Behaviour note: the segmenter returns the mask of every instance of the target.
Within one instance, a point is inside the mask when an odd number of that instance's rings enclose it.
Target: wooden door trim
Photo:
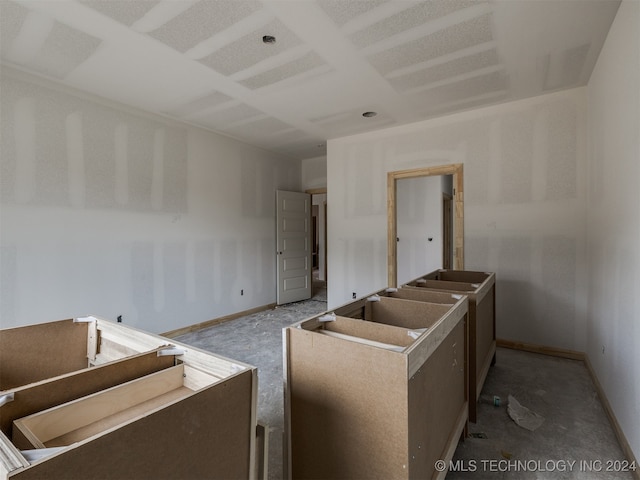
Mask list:
[[[452,164],[439,166],[397,171],[387,173],[387,201],[388,235],[387,243],[388,247],[388,287],[397,287],[397,215],[396,206],[397,180],[408,178],[428,176],[453,175],[454,203],[454,269],[464,270],[464,197],[463,174],[463,164]]]
[[[442,192],[443,208],[443,223],[442,227],[443,247],[443,268],[452,268],[451,262],[453,255],[451,232],[453,231],[453,221],[452,217],[453,209],[453,197],[450,193]]]

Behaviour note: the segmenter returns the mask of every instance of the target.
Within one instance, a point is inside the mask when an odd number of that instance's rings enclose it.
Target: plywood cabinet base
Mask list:
[[[347,479],[376,478],[443,478],[444,474],[434,469],[436,459],[451,459],[458,440],[465,430],[468,416],[467,367],[467,297],[447,305],[392,298],[381,298],[361,304],[363,311],[353,305],[338,311],[351,313],[364,319],[330,315],[327,322],[322,314],[284,329],[285,363],[285,416],[289,478]]]
[[[496,343],[495,298],[496,293],[495,278],[495,273],[457,270],[436,270],[403,286],[400,290],[418,289],[435,293],[461,295],[467,296],[469,301],[469,356],[470,360],[469,379],[470,400],[469,411],[469,418],[471,422],[476,422],[477,416],[477,402],[490,367],[495,363]]]
[[[93,325],[79,324],[69,320],[43,326],[23,327],[8,332],[0,329],[0,347],[19,340],[25,349],[2,349],[3,371],[10,370],[14,364],[30,363],[31,370],[38,371],[38,362],[53,363],[57,355],[75,355],[83,358],[48,367],[49,378],[35,378],[31,373],[26,384],[20,381],[19,375],[11,375],[0,392],[0,396],[12,395],[13,399],[0,406],[0,479],[144,478],[256,478],[255,458],[257,378],[256,368],[150,334],[96,318]],[[27,346],[30,338],[36,346],[48,341],[39,334],[59,328],[74,334],[62,343],[68,350],[57,352],[50,347],[43,357],[33,354]]]

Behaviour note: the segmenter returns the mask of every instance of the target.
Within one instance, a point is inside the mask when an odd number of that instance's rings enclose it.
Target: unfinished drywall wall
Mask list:
[[[1,256],[0,315],[2,327],[41,322],[93,313],[113,319],[122,314],[124,322],[154,332],[163,332],[275,302],[275,189],[300,190],[300,163],[215,134],[84,95],[49,82],[3,67],[1,99]]]
[[[589,278],[586,352],[621,427],[636,458],[640,458],[640,303],[638,296],[640,288],[640,191],[638,184],[640,177],[640,32],[640,4],[636,1],[623,1],[619,9],[588,85],[589,127],[588,240]]]
[[[305,190],[318,189],[327,187],[327,161],[326,156],[316,157],[302,160],[301,163],[302,187]]]
[[[500,338],[578,350],[585,348],[585,260],[586,89],[580,88],[375,132],[332,140],[328,144],[329,279],[328,292],[330,308],[348,302],[353,291],[363,295],[387,286],[387,234],[386,175],[390,171],[460,163],[464,164],[465,264],[466,269],[497,272],[497,330]]]

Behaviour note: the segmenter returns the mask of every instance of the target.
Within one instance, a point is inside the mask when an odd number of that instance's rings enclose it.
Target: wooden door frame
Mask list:
[[[324,255],[324,273],[325,283],[328,279],[327,266],[328,251],[327,242],[327,204],[326,199],[323,203],[322,208],[324,208],[324,246],[325,250]],[[308,189],[304,191],[312,196],[314,195],[327,194],[327,187],[319,187],[321,188]]]
[[[453,207],[453,196],[446,192],[442,192],[443,210],[443,223],[442,227],[443,229],[442,233],[443,239],[443,268],[452,268],[452,263],[453,251],[451,247],[452,241],[453,221],[452,217]]]
[[[452,164],[439,166],[389,172],[387,176],[387,206],[388,228],[388,287],[397,287],[397,205],[396,201],[397,187],[397,180],[416,177],[448,175],[453,175],[454,207],[454,270],[464,270],[464,198],[463,175],[463,164]]]

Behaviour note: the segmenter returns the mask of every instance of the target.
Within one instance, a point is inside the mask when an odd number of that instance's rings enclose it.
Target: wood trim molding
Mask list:
[[[387,177],[387,202],[388,236],[387,242],[388,250],[388,287],[397,287],[397,212],[396,208],[397,180],[401,179],[428,176],[453,175],[454,201],[454,269],[464,270],[464,197],[463,164],[446,165],[388,172]]]
[[[607,398],[590,361],[587,355],[585,355],[584,363],[591,377],[603,407],[615,433],[623,453],[628,461],[636,466],[636,470],[631,472],[633,477],[637,480],[640,480],[640,466],[622,429]]]
[[[248,315],[275,308],[276,304],[274,303],[261,306],[214,319],[184,327],[174,330],[159,334],[161,336],[168,338],[174,338],[181,335],[193,332],[229,321]]]
[[[533,344],[501,339],[497,339],[496,342],[497,347],[500,347],[518,350],[547,355],[576,360],[585,361],[585,353],[571,350],[549,347]]]

